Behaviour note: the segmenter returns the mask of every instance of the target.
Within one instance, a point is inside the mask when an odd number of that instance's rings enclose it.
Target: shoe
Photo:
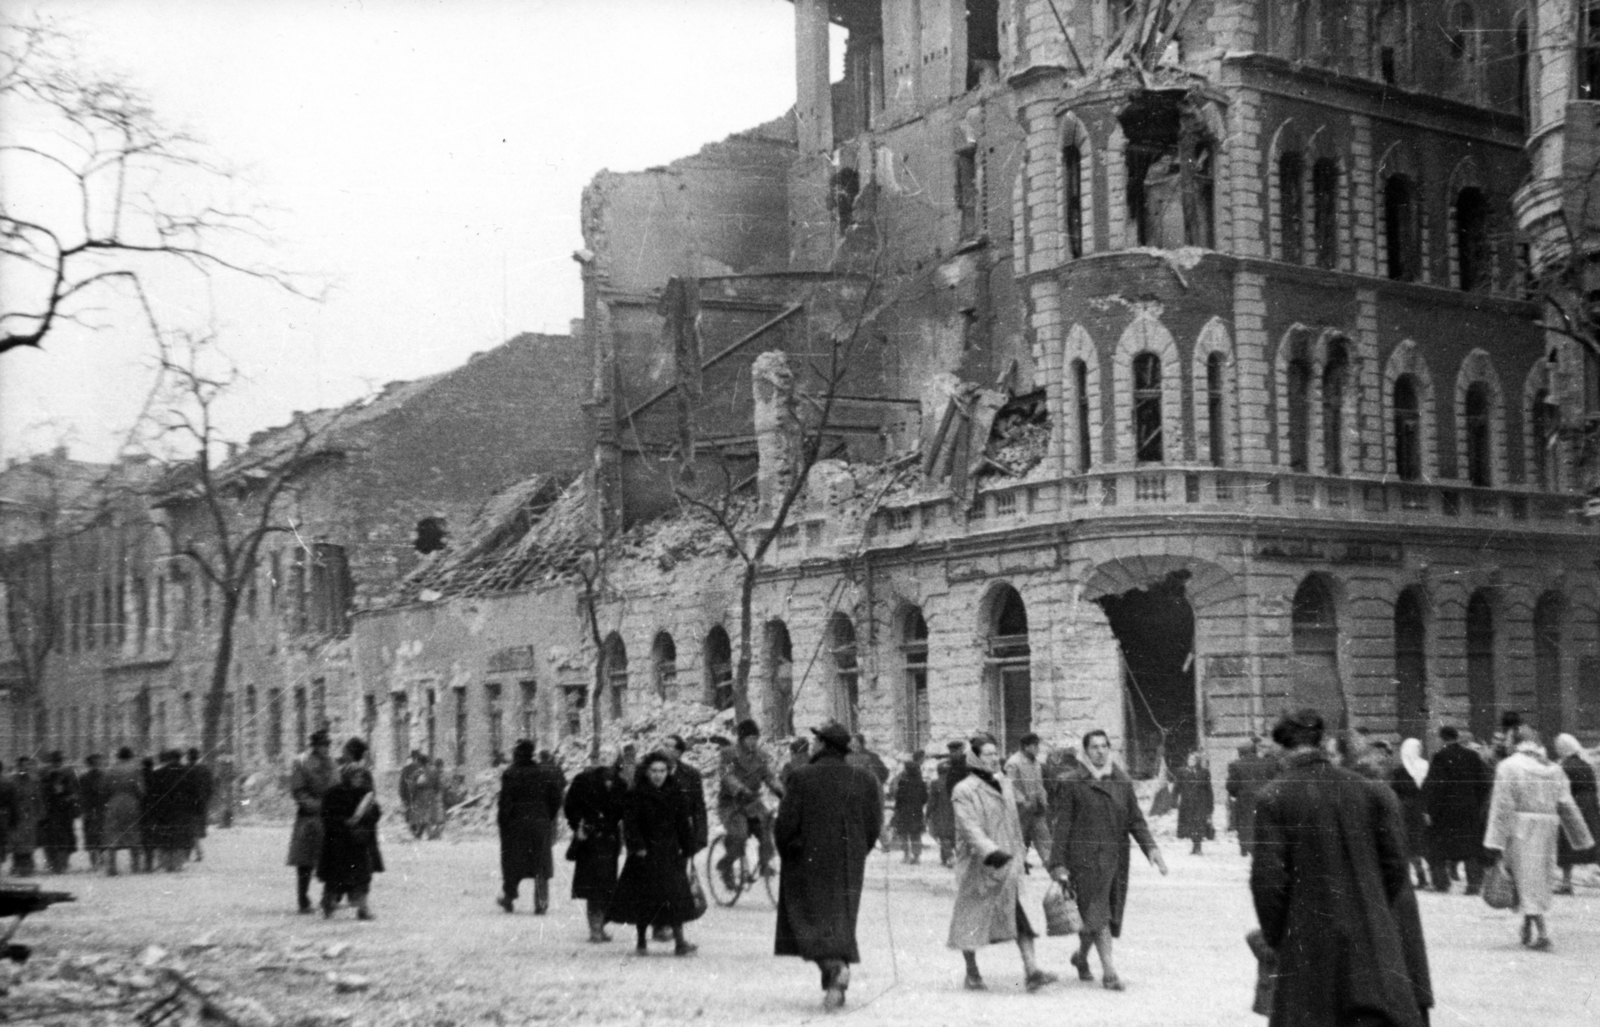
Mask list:
[[[496,903],[504,912],[508,914],[512,913],[514,908],[512,900],[502,894],[496,898]]]
[[[602,929],[591,929],[588,940],[592,944],[606,943],[613,940],[612,935],[606,932]]]
[[[301,898],[298,903],[298,914],[309,914],[313,912],[314,907],[312,903],[309,899]]]
[[[334,907],[330,904],[324,904],[322,907],[322,914],[324,919],[331,919],[334,913]]]
[[[1562,895],[1569,896],[1574,894],[1574,890],[1572,885],[1568,883],[1561,883],[1553,886],[1552,893],[1556,895]]]
[[[963,985],[965,990],[974,991],[982,991],[987,990],[986,984],[979,974],[969,973],[965,977]]]
[[[537,905],[534,910],[534,915],[539,916],[547,915],[548,910],[548,905]]]
[[[653,929],[651,939],[658,942],[667,942],[673,940],[673,936],[669,928],[663,927],[658,927]]]
[[[845,993],[843,988],[835,986],[824,990],[823,1008],[828,1011],[833,1011],[842,1008],[845,1003]]]
[[[1058,981],[1058,975],[1043,971],[1036,971],[1026,976],[1025,981],[1026,990],[1031,993]]]
[[[639,956],[646,956],[648,953],[648,948],[646,944],[641,942],[636,945],[635,954]]]
[[[693,955],[698,949],[698,945],[688,942],[682,942],[675,945],[674,951],[674,955],[680,957]]]
[[[1529,943],[1528,947],[1534,951],[1548,951],[1552,949],[1552,941],[1546,936],[1542,936]]]
[[[740,885],[733,877],[731,871],[721,871],[720,876],[721,882],[728,893],[735,893],[739,891]]]
[[[1530,921],[1524,920],[1521,929],[1520,936],[1521,944],[1525,946],[1530,946],[1532,939],[1532,925]]]
[[[1081,952],[1072,955],[1069,960],[1076,970],[1080,981],[1091,982],[1095,979],[1090,969],[1086,955]]]
[[[375,915],[364,907],[357,910],[357,919],[363,921],[370,921],[375,920]]]
[[[1102,980],[1102,985],[1105,990],[1114,991],[1124,991],[1125,987],[1118,976],[1113,975],[1108,975]]]

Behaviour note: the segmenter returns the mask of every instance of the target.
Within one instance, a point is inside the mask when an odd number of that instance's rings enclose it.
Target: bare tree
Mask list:
[[[11,186],[0,195],[0,348],[39,347],[63,324],[97,327],[103,298],[131,304],[159,336],[159,320],[147,286],[170,270],[237,273],[306,297],[308,291],[290,275],[270,270],[245,254],[265,239],[258,212],[237,205],[231,173],[210,160],[196,137],[165,125],[141,90],[124,79],[87,70],[75,59],[69,39],[47,23],[0,23],[0,109],[5,127],[0,133],[0,169]]]

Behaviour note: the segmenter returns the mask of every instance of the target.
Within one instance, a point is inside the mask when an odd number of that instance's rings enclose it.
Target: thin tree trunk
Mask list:
[[[239,599],[224,588],[218,637],[208,689],[204,700],[202,731],[202,754],[208,760],[214,760],[220,752],[222,717],[225,705],[234,640],[235,621],[239,604]]]
[[[743,721],[751,716],[748,684],[752,667],[753,595],[757,580],[758,566],[755,562],[746,562],[741,581],[740,600],[740,644],[733,684],[733,695],[736,721]]]

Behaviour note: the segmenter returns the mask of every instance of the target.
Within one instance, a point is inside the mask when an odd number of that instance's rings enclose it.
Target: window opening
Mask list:
[[[993,613],[987,640],[986,667],[989,689],[989,724],[1005,752],[1013,752],[1019,747],[1021,737],[1032,730],[1031,653],[1028,616],[1025,604],[1018,592],[1010,586],[1005,586],[992,600]]]
[[[614,633],[606,639],[604,657],[604,670],[603,677],[609,696],[609,715],[614,721],[619,720],[625,715],[628,680],[627,655],[625,646],[620,636]]]
[[[492,761],[497,764],[504,760],[505,750],[503,698],[503,686],[496,682],[485,683],[485,700],[487,735]]]
[[[1579,44],[1581,51],[1579,64],[1578,98],[1588,100],[1600,99],[1600,2],[1589,0],[1585,11],[1582,35]]]
[[[1402,738],[1425,738],[1428,715],[1426,671],[1426,634],[1422,605],[1415,589],[1406,589],[1396,602],[1393,621],[1397,726]]]
[[[1379,76],[1384,83],[1392,85],[1397,84],[1408,32],[1408,16],[1407,5],[1401,0],[1382,0],[1379,6],[1375,35],[1377,44]]]
[[[1486,487],[1492,486],[1492,461],[1490,403],[1488,387],[1482,382],[1474,382],[1467,390],[1464,401],[1466,437],[1466,458],[1469,481],[1473,486]]]
[[[970,90],[978,87],[986,77],[992,81],[998,74],[1000,55],[998,23],[998,0],[966,0],[967,69],[966,74],[966,89]]]
[[[1090,431],[1090,407],[1088,393],[1087,366],[1084,360],[1078,359],[1071,362],[1075,393],[1077,440],[1077,468],[1080,473],[1088,472],[1093,465],[1092,447]]]
[[[1144,352],[1135,356],[1133,362],[1133,420],[1136,459],[1140,462],[1160,462],[1163,458],[1161,359],[1154,353]]]
[[[834,197],[839,230],[846,231],[854,224],[855,205],[860,192],[861,182],[859,173],[854,168],[842,167],[834,175]]]
[[[833,701],[835,718],[853,732],[857,729],[859,698],[859,669],[856,631],[848,617],[841,613],[835,613],[830,620],[830,643],[835,672]]]
[[[523,680],[518,683],[519,693],[519,738],[531,740],[536,737],[536,710],[537,686],[534,680]]]
[[[1393,393],[1394,436],[1396,474],[1403,480],[1418,480],[1421,476],[1420,414],[1415,379],[1410,375],[1401,375],[1394,384]]]
[[[920,608],[911,608],[904,614],[902,651],[905,679],[906,747],[911,750],[925,749],[930,741],[931,710],[928,686],[928,629]]]
[[[1065,147],[1063,153],[1063,165],[1066,224],[1069,253],[1072,258],[1079,258],[1084,254],[1082,172],[1082,153],[1079,146],[1075,143]]]
[[[768,621],[765,630],[765,646],[769,687],[769,726],[774,734],[786,736],[794,734],[793,685],[793,657],[791,639],[783,621]]]
[[[956,152],[955,180],[956,204],[960,219],[960,239],[965,240],[975,239],[979,234],[978,215],[979,176],[976,147],[969,147]]]
[[[1187,246],[1214,247],[1214,151],[1198,114],[1169,93],[1141,93],[1118,117],[1128,142],[1125,154],[1128,211],[1138,245],[1162,248]]]
[[[1390,279],[1413,282],[1418,276],[1417,212],[1414,185],[1408,176],[1396,174],[1386,178],[1384,189],[1385,228],[1387,247],[1387,272]]]
[[[1223,355],[1217,351],[1208,355],[1206,365],[1206,394],[1209,454],[1210,463],[1214,466],[1224,466],[1225,460],[1224,385]]]
[[[1489,255],[1487,223],[1488,217],[1488,205],[1483,192],[1476,188],[1465,188],[1459,193],[1455,205],[1458,287],[1464,291],[1478,291],[1488,285]]]
[[[411,726],[408,696],[403,692],[396,692],[391,694],[391,728],[393,752],[397,763],[408,760],[413,749],[411,738]]]
[[[425,555],[433,553],[446,547],[447,541],[447,533],[444,519],[437,517],[424,517],[417,522],[414,543],[415,552]]]
[[[1536,603],[1533,618],[1533,629],[1535,649],[1535,685],[1536,725],[1550,738],[1563,731],[1562,672],[1563,668],[1562,607],[1560,594],[1548,591]]]
[[[1281,260],[1292,263],[1301,263],[1303,243],[1303,159],[1299,153],[1283,153],[1279,159],[1279,182],[1281,229]]]
[[[1556,416],[1548,390],[1540,389],[1535,394],[1531,405],[1530,420],[1533,450],[1533,478],[1537,487],[1548,490],[1554,488],[1556,477],[1554,469]]]
[[[1527,126],[1531,121],[1531,62],[1530,39],[1526,13],[1518,14],[1514,34],[1514,44],[1516,57],[1517,95],[1518,111]]]
[[[731,645],[727,632],[719,625],[712,628],[706,637],[704,648],[708,695],[714,708],[720,710],[733,706],[733,675]]]
[[[1291,470],[1302,472],[1309,471],[1309,442],[1312,366],[1306,341],[1297,336],[1293,342],[1286,370],[1289,466]]]
[[[1460,64],[1468,64],[1475,61],[1476,35],[1474,24],[1474,14],[1470,4],[1460,3],[1453,8],[1451,29],[1448,39],[1448,47],[1451,59]]]
[[[466,686],[456,686],[453,690],[454,723],[453,738],[453,758],[455,766],[464,766],[467,761],[469,725],[469,713]]]
[[[1345,395],[1349,377],[1349,363],[1348,350],[1343,341],[1335,340],[1329,346],[1327,359],[1322,378],[1324,472],[1331,475],[1344,474],[1343,445],[1344,426],[1343,417]]]
[[[674,640],[668,632],[659,632],[652,643],[652,662],[658,695],[666,699],[676,688],[676,652]]]

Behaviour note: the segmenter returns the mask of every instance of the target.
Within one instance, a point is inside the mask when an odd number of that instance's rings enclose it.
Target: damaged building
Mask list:
[[[1594,468],[1583,430],[1596,408],[1595,352],[1579,338],[1550,329],[1524,246],[1534,209],[1516,189],[1562,176],[1560,159],[1528,164],[1528,138],[1557,139],[1594,66],[1574,4],[1405,0],[794,0],[797,98],[791,114],[660,169],[598,176],[583,197],[585,336],[593,361],[594,472],[577,485],[594,511],[598,587],[585,598],[573,548],[540,551],[546,586],[497,586],[494,567],[362,618],[383,632],[358,671],[373,703],[409,679],[450,680],[468,707],[488,709],[524,688],[541,741],[584,729],[581,706],[598,660],[596,699],[613,718],[645,695],[727,705],[740,638],[738,545],[711,542],[663,557],[648,541],[714,509],[758,539],[798,471],[817,463],[764,560],[753,600],[750,708],[777,734],[835,715],[886,747],[909,752],[986,727],[1013,749],[1026,731],[1068,742],[1095,725],[1109,729],[1137,774],[1200,747],[1219,763],[1287,705],[1318,705],[1335,720],[1389,735],[1428,737],[1443,722],[1488,734],[1502,710],[1520,709],[1543,727],[1600,740],[1600,545],[1582,507]]]

